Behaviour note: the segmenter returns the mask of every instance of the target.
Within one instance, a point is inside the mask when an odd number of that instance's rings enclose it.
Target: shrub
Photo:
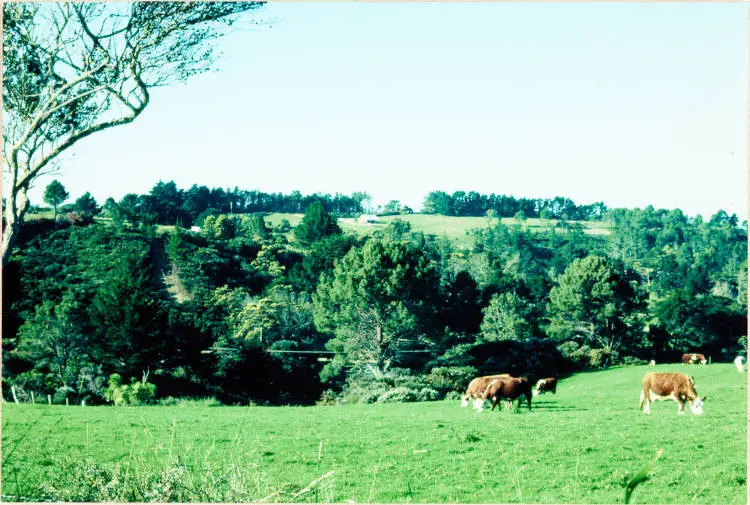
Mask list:
[[[75,393],[72,387],[63,386],[56,389],[52,399],[53,403],[65,403],[66,399]]]
[[[589,366],[594,367],[604,367],[612,365],[617,359],[619,355],[616,351],[612,351],[607,349],[592,349],[588,351],[589,362]]]
[[[401,386],[390,389],[381,394],[377,399],[378,403],[412,402],[417,401],[418,393],[414,390]]]
[[[409,389],[418,390],[431,386],[426,376],[418,374],[412,374],[411,370],[400,368],[392,368],[389,372],[382,380],[393,387],[404,387]]]
[[[92,213],[83,211],[73,210],[75,211],[68,212],[64,214],[64,218],[71,224],[75,226],[84,226],[89,224],[93,222],[94,218]]]
[[[155,397],[156,388],[154,384],[143,381],[139,382],[135,378],[131,378],[131,384],[124,393],[127,402],[131,405],[137,405],[151,403]]]
[[[121,385],[121,376],[117,373],[110,375],[108,382],[108,386],[105,392],[105,397],[116,406],[126,403],[129,405],[138,405],[151,403],[155,400],[156,386],[144,380],[139,382],[135,378],[131,378],[131,384],[126,386]]]
[[[455,401],[459,400],[462,398],[462,394],[456,391],[450,391],[445,395],[444,400]]]
[[[646,365],[648,362],[647,360],[639,358],[632,356],[625,356],[620,359],[619,364],[626,366]]]
[[[434,367],[426,378],[431,386],[441,392],[446,393],[453,391],[459,392],[464,391],[472,379],[477,376],[477,368],[470,366],[451,366],[447,367]]]
[[[575,342],[571,341],[566,341],[558,346],[558,349],[565,358],[569,360],[578,368],[584,368],[588,366],[590,360],[589,355],[590,347],[586,345],[582,346]]]
[[[434,401],[440,399],[441,395],[437,390],[430,388],[422,388],[419,392],[417,396],[417,401]]]
[[[330,389],[328,389],[322,392],[320,399],[316,403],[317,405],[326,406],[338,405],[338,398],[334,391]]]

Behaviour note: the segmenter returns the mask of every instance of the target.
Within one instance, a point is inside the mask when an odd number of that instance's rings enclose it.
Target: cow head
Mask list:
[[[699,397],[694,400],[689,404],[692,411],[694,415],[699,415],[703,414],[703,402],[707,399],[707,395],[703,397]]]
[[[540,394],[540,388],[546,383],[545,379],[542,379],[538,380],[534,388],[533,392],[533,396],[536,396]]]
[[[462,397],[461,402],[461,407],[467,407],[469,402],[469,397],[470,396],[466,395]]]

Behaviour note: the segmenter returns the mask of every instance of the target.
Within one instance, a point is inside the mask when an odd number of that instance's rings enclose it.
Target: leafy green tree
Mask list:
[[[96,325],[97,349],[101,360],[112,370],[131,376],[138,376],[156,361],[167,345],[162,332],[166,323],[162,302],[161,291],[154,278],[154,267],[147,243],[132,241],[117,242],[106,259],[107,280],[98,286],[89,309],[92,323]]]
[[[654,332],[663,331],[663,347],[667,350],[682,352],[700,349],[708,354],[724,353],[727,360],[736,349],[738,338],[745,334],[747,326],[747,307],[741,307],[724,297],[700,294],[696,295],[688,289],[676,289],[662,297],[652,296],[649,302],[649,324]]]
[[[146,200],[148,207],[148,212],[154,214],[157,223],[169,225],[181,224],[190,218],[183,213],[184,193],[182,190],[178,189],[174,181],[165,182],[159,181],[152,189]]]
[[[24,323],[19,330],[17,346],[13,354],[17,357],[32,363],[34,368],[48,375],[56,386],[70,392],[76,391],[76,385],[80,372],[90,364],[92,348],[90,339],[81,315],[86,310],[71,297],[66,297],[59,305],[47,299],[37,306],[33,316]]]
[[[397,200],[391,200],[385,204],[382,209],[380,213],[382,215],[396,215],[401,214],[402,207],[401,203]]]
[[[548,334],[558,340],[579,340],[593,347],[603,348],[609,351],[617,351],[638,329],[628,315],[635,313],[636,300],[634,291],[609,259],[592,255],[585,258],[574,260],[559,278],[557,284],[550,291],[547,309],[550,322]]]
[[[445,302],[440,313],[443,324],[453,331],[472,334],[477,333],[482,319],[481,304],[481,293],[476,282],[469,272],[463,270],[457,273],[453,280],[445,289]]]
[[[261,2],[176,2],[158,3],[136,2],[116,5],[102,2],[86,3],[29,3],[3,4],[3,156],[8,178],[4,188],[7,199],[2,244],[2,265],[6,266],[29,203],[27,192],[37,178],[57,162],[63,153],[82,139],[98,132],[134,121],[150,103],[152,88],[184,81],[211,68],[214,58],[211,42],[227,32],[223,28],[237,20],[241,13],[260,7]]]
[[[98,208],[97,203],[93,196],[88,192],[87,192],[77,199],[75,203],[75,207],[82,212],[91,214],[95,214],[98,212]]]
[[[246,234],[253,240],[259,242],[270,238],[270,233],[262,214],[253,214],[245,219],[243,222]]]
[[[58,180],[54,179],[46,188],[43,197],[45,202],[53,206],[54,210],[54,219],[56,219],[58,206],[69,198],[69,194],[62,184]]]
[[[328,348],[339,353],[346,364],[368,369],[375,377],[381,377],[397,359],[397,351],[416,344],[429,345],[430,341],[424,337],[428,322],[435,312],[435,296],[438,291],[439,278],[433,264],[420,249],[409,243],[388,242],[371,239],[363,247],[351,249],[335,267],[332,273],[322,275],[313,299],[315,323],[319,330],[334,333],[335,337],[327,343]]]
[[[321,273],[331,271],[334,266],[335,261],[341,258],[353,247],[360,242],[354,235],[346,235],[332,235],[313,243],[310,249],[301,262],[294,265],[289,274],[289,279],[297,289],[310,293],[314,292],[318,283]]]
[[[528,320],[529,310],[526,303],[517,294],[509,292],[493,295],[488,306],[483,309],[484,316],[480,327],[482,340],[489,342],[505,340],[525,340],[533,336],[533,327]]]
[[[323,238],[328,236],[342,233],[341,229],[336,222],[336,218],[330,215],[325,209],[322,203],[318,201],[314,201],[308,205],[302,220],[298,226],[294,229],[294,235],[297,241],[303,246],[308,247],[313,243]]]

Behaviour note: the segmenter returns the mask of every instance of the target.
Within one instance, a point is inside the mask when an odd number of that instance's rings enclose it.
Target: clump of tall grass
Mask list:
[[[659,449],[655,455],[649,460],[633,478],[626,482],[625,487],[625,491],[624,504],[629,504],[633,490],[641,483],[649,479],[648,474],[662,454],[663,449]]]
[[[141,461],[129,461],[125,463],[108,464],[96,462],[88,458],[65,457],[56,462],[60,473],[58,478],[42,484],[36,497],[41,501],[90,502],[192,502],[200,501],[227,502],[251,501],[258,498],[267,489],[261,489],[252,475],[245,475],[232,465],[227,466],[211,465],[207,459],[196,465],[188,465],[178,460],[165,467],[148,467]]]

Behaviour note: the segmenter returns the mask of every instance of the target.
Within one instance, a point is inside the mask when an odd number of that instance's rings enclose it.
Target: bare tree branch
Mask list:
[[[223,35],[222,27],[230,26],[241,14],[261,7],[263,2],[138,2],[126,4],[92,3],[7,3],[3,5],[3,169],[7,175],[6,196],[2,244],[3,265],[7,264],[20,226],[29,204],[26,193],[36,179],[65,151],[81,140],[100,131],[130,123],[138,117],[150,102],[149,87],[185,80],[210,68],[213,61],[211,41]]]

